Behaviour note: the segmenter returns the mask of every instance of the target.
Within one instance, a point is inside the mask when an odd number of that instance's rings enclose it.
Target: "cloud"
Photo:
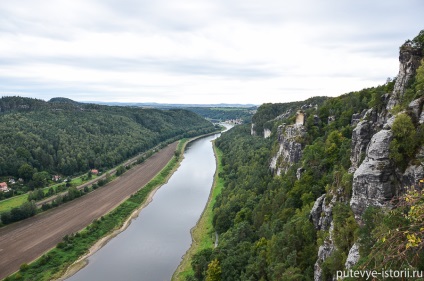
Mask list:
[[[280,102],[297,100],[315,95],[336,95],[384,83],[387,77],[396,76],[398,67],[398,47],[407,39],[419,33],[424,4],[421,0],[397,1],[371,1],[301,0],[290,3],[274,0],[255,1],[251,0],[189,0],[177,2],[168,0],[149,1],[145,0],[60,0],[49,2],[38,0],[17,0],[0,2],[0,93],[12,93],[42,98],[65,96],[78,100],[96,100],[203,103],[238,102],[243,99],[246,103]]]

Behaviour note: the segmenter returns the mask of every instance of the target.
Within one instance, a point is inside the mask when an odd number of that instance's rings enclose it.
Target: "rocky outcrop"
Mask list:
[[[352,124],[358,120],[358,115],[362,116],[360,121],[356,125],[356,126],[353,130],[352,135],[351,154],[350,158],[351,162],[351,167],[348,172],[354,173],[358,167],[365,157],[366,149],[370,141],[372,136],[377,129],[378,120],[379,118],[376,110],[372,109],[363,112],[352,116]]]
[[[321,264],[329,257],[331,256],[336,249],[332,235],[334,226],[332,216],[332,211],[335,204],[337,200],[337,196],[332,196],[330,202],[328,202],[327,194],[324,194],[316,200],[312,209],[310,213],[309,218],[312,222],[316,230],[329,231],[329,236],[324,240],[323,245],[320,246],[318,252],[318,258],[314,266],[314,281],[321,281],[323,280]]]
[[[403,174],[395,168],[389,156],[390,144],[393,138],[392,127],[397,116],[392,116],[392,108],[398,104],[406,91],[408,84],[414,76],[422,58],[422,53],[406,43],[401,49],[399,59],[400,63],[398,76],[395,83],[393,92],[382,95],[377,107],[352,115],[351,124],[354,128],[352,133],[351,154],[351,166],[349,170],[353,175],[352,196],[350,200],[350,206],[358,223],[361,224],[362,214],[369,206],[382,207],[391,207],[391,199],[402,191],[402,186],[415,185],[424,177],[424,146],[420,150]],[[318,259],[314,267],[314,280],[319,281],[323,280],[322,264],[336,249],[332,236],[332,230],[334,226],[332,219],[332,207],[336,201],[343,201],[343,198],[336,199],[337,193],[330,202],[325,202],[328,196],[323,195],[317,199],[310,213],[310,219],[317,230],[329,230],[329,236],[320,247],[318,253]],[[410,115],[415,123],[424,124],[423,97],[410,103],[406,113]],[[359,261],[359,242],[357,241],[350,250],[345,265],[347,269],[351,268]],[[329,116],[327,122],[331,124],[334,120],[333,116]]]
[[[395,195],[394,186],[392,182],[394,178],[394,169],[389,158],[389,146],[392,139],[392,132],[389,130],[382,130],[374,135],[371,140],[367,150],[365,159],[359,167],[354,173],[352,190],[353,192],[350,204],[356,219],[360,221],[363,213],[367,207],[372,206],[382,207],[387,205],[389,200]]]
[[[270,167],[272,171],[276,172],[277,175],[285,174],[290,167],[294,164],[299,162],[301,158],[303,146],[300,141],[306,132],[305,127],[299,124],[291,125],[286,125],[284,124],[279,126],[277,132],[279,145],[279,149],[277,153],[271,160]]]
[[[300,169],[299,167],[296,171],[296,177],[298,181],[301,177],[301,176],[305,170],[302,166]]]
[[[372,123],[366,120],[362,120],[364,121],[360,121],[354,129],[352,133],[351,155],[350,159],[351,161],[351,165],[350,172],[354,172],[359,166],[359,165],[365,157],[365,152],[372,135]]]
[[[418,165],[409,165],[402,176],[402,186],[407,187],[415,186],[420,180],[424,178],[424,169],[422,164],[420,165],[416,164]]]
[[[388,109],[392,109],[396,105],[398,104],[400,99],[404,94],[407,86],[409,82],[414,76],[418,67],[419,67],[422,56],[421,51],[411,47],[403,45],[400,50],[399,61],[400,61],[399,72],[394,86],[394,90],[389,100],[387,107]]]
[[[323,281],[323,274],[322,270],[321,265],[327,258],[331,256],[336,249],[334,242],[331,235],[333,227],[333,223],[331,223],[330,230],[330,234],[329,238],[324,240],[323,245],[320,246],[318,250],[318,258],[315,264],[314,265],[314,281]],[[331,280],[335,280],[334,276]]]
[[[265,139],[270,137],[271,135],[271,130],[267,129],[264,129],[264,133],[263,134]]]
[[[348,269],[352,268],[359,260],[360,256],[359,251],[359,247],[358,243],[354,243],[352,247],[349,252],[348,256],[345,263],[345,268]]]
[[[408,109],[412,112],[416,119],[417,117],[417,120],[420,116],[424,100],[423,98],[419,98],[419,99],[414,100],[408,105]]]
[[[252,136],[256,136],[255,125],[253,122],[251,125],[251,134]]]
[[[324,194],[316,200],[313,207],[310,212],[309,218],[313,223],[316,230],[322,230],[326,231],[329,230],[332,222],[332,210],[334,205],[336,201],[335,197],[332,198],[330,202],[329,203],[327,197],[326,199],[326,194]]]

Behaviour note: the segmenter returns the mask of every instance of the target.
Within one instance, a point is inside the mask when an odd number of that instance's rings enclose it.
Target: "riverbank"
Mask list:
[[[213,143],[213,146],[217,168],[214,177],[214,181],[208,200],[207,204],[202,214],[195,227],[191,229],[192,239],[192,244],[185,254],[180,264],[174,273],[171,280],[174,281],[185,281],[187,276],[193,275],[193,271],[191,267],[191,261],[194,255],[198,252],[205,249],[211,249],[215,247],[215,243],[217,238],[212,224],[213,214],[212,210],[215,203],[216,197],[220,194],[224,184],[223,180],[218,176],[222,169],[221,161],[222,157],[222,152]]]
[[[47,242],[51,246],[40,252],[42,253],[49,249],[52,249],[39,258],[35,261],[28,265],[23,261],[14,266],[15,270],[22,264],[19,271],[7,280],[21,279],[22,280],[33,280],[34,277],[38,280],[51,280],[60,277],[68,267],[86,253],[94,245],[96,241],[122,227],[130,215],[145,202],[152,190],[166,181],[168,175],[172,174],[180,160],[174,157],[177,144],[170,146],[172,150],[166,148],[167,154],[171,156],[163,165],[153,159],[163,158],[158,155],[154,156],[139,166],[130,170],[122,176],[127,179],[120,184],[120,181],[115,181],[101,189],[96,190],[96,194],[88,195],[88,197],[83,197],[75,202],[68,203],[59,210],[63,213],[54,222],[62,222],[66,215],[73,216],[66,219],[68,224],[71,220],[86,220],[88,212],[92,213],[86,209],[97,203],[91,203],[84,207],[77,208],[83,212],[81,215],[72,215],[76,213],[69,209],[76,204],[80,205],[91,197],[95,197],[94,202],[101,201],[96,198],[107,189],[112,189],[118,192],[123,188],[122,184],[128,185],[129,183],[133,185],[130,190],[135,190],[126,196],[126,201],[118,200],[122,203],[117,207],[112,207],[108,213],[91,224],[88,223],[93,220],[88,218],[88,222],[83,226],[89,225],[84,229],[79,231],[82,227],[74,227],[75,230],[68,231],[54,239],[44,239],[39,230],[24,236],[32,241],[27,242],[38,246]],[[47,220],[47,216],[51,215],[57,211],[51,210],[28,221],[23,221],[0,231],[12,233],[4,233],[3,237],[13,237],[12,231],[21,226],[36,221],[33,225],[44,225],[44,229],[53,224],[47,222],[43,223],[37,221]],[[23,256],[24,254],[19,254],[18,248],[26,243],[19,243],[20,241],[9,242],[12,255]],[[148,171],[155,170],[157,167],[163,167],[149,178],[150,182],[141,181],[138,177],[142,177],[146,178]],[[12,269],[11,265],[5,262],[3,274]],[[40,254],[36,256],[28,256],[29,252],[25,251],[25,256],[27,260],[37,258]],[[59,232],[57,225],[56,228],[49,231],[51,236],[54,231]],[[40,242],[29,238],[38,235]],[[144,187],[140,189],[140,182],[143,182]],[[184,145],[179,144],[178,148],[183,149]],[[98,213],[98,209],[94,208],[93,213]],[[18,242],[16,246],[11,245]],[[74,235],[68,233],[70,233],[77,233]],[[53,248],[57,243],[57,247]]]

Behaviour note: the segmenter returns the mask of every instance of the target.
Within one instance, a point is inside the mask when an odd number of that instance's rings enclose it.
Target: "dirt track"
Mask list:
[[[94,220],[100,217],[110,211],[120,203],[138,190],[153,178],[168,162],[173,156],[178,142],[169,145],[151,157],[142,164],[130,170],[116,180],[101,188],[82,197],[39,215],[0,229],[0,279],[4,278],[10,274],[18,270],[21,264],[30,262],[42,255],[46,251],[56,246],[62,239],[66,235],[77,232],[82,229]]]

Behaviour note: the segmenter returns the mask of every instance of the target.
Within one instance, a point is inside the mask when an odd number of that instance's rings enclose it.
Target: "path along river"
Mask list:
[[[188,144],[181,164],[177,171],[172,175],[167,184],[163,185],[155,194],[151,203],[141,211],[138,217],[132,221],[130,226],[123,232],[113,239],[88,259],[88,265],[74,275],[67,279],[67,281],[100,281],[117,280],[128,281],[132,280],[149,281],[161,281],[170,280],[174,271],[180,262],[182,257],[191,244],[190,230],[197,222],[207,202],[216,168],[216,164],[211,141],[220,135],[216,135],[205,137]]]

